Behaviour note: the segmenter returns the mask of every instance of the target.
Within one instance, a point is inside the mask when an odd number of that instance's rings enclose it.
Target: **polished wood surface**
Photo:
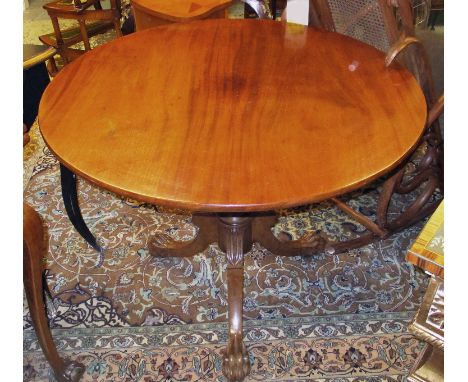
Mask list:
[[[232,0],[173,0],[169,1],[165,0],[131,0],[131,4],[134,10],[150,15],[156,16],[163,19],[175,22],[193,20],[206,17],[211,13],[220,11],[225,9],[232,4]]]
[[[65,68],[46,90],[40,105],[39,122],[45,141],[61,162],[79,175],[108,189],[147,202],[202,211],[224,212],[269,210],[315,202],[359,187],[395,167],[417,143],[423,131],[426,118],[426,106],[423,94],[412,76],[397,64],[386,68],[384,54],[371,47],[342,35],[316,29],[264,20],[207,20],[200,22],[170,25],[138,32],[95,49]]]
[[[41,45],[23,44],[23,70],[28,69],[53,57],[56,52],[56,49],[52,47]]]
[[[227,14],[227,8],[232,4],[232,0],[199,0],[195,1],[181,0],[170,1],[160,0],[132,0],[131,2],[137,31],[168,24],[176,22],[187,22],[200,19],[219,18],[226,18]]]

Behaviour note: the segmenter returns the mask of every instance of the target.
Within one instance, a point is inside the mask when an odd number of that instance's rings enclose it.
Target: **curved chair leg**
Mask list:
[[[63,382],[75,382],[80,379],[84,371],[84,366],[74,362],[64,362],[60,357],[54,344],[48,323],[45,307],[43,291],[42,262],[45,247],[44,242],[44,233],[41,220],[37,213],[30,206],[23,204],[23,281],[32,321],[40,346],[58,381]]]
[[[78,198],[76,180],[76,175],[71,171],[61,164],[60,165],[62,194],[67,214],[74,227],[87,243],[100,253],[104,252],[102,248],[97,242],[96,239],[90,231],[85,223],[80,210],[78,202]]]

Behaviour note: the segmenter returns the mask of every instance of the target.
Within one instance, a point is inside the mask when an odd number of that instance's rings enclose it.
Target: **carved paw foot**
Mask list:
[[[77,382],[80,380],[84,373],[85,369],[84,365],[81,364],[77,362],[71,361],[70,361],[66,363],[66,366],[63,373],[58,380],[61,382]]]
[[[249,374],[250,370],[250,365],[249,356],[246,348],[244,344],[241,339],[237,338],[229,342],[227,348],[224,355],[223,364],[223,374],[225,375],[229,382],[243,381],[245,377]]]

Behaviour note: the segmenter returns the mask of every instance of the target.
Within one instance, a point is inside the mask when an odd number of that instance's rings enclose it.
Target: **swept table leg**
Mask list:
[[[326,238],[314,232],[306,235],[298,240],[294,240],[282,241],[275,237],[271,230],[271,229],[277,222],[277,215],[262,215],[254,218],[252,225],[253,235],[253,241],[257,242],[269,251],[276,255],[287,256],[296,256],[311,255],[318,252],[326,250],[332,250]]]
[[[234,216],[219,216],[218,235],[220,249],[226,253],[228,262],[227,278],[228,290],[229,322],[229,335],[228,344],[224,355],[223,366],[223,373],[230,382],[241,381],[250,373],[250,365],[248,353],[243,341],[243,286],[244,282],[243,267],[244,254],[248,252],[252,246],[252,218],[248,217]]]
[[[198,229],[197,234],[193,240],[182,242],[175,241],[173,238],[166,234],[159,234],[155,235],[154,239],[150,244],[150,255],[157,257],[190,257],[205,250],[210,244],[217,241],[217,226],[218,218],[213,215],[193,215],[192,222]]]
[[[95,238],[88,228],[83,218],[79,207],[77,190],[76,175],[60,163],[61,181],[62,195],[64,202],[66,211],[70,221],[78,232],[88,244],[101,254],[103,251],[102,247],[97,242]]]

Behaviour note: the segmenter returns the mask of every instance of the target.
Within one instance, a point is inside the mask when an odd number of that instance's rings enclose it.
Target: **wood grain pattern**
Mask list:
[[[132,7],[135,19],[136,31],[140,31],[145,29],[177,22],[188,22],[199,19],[220,18],[226,18],[227,14],[227,8],[231,5],[232,1],[218,0],[203,0],[195,2],[184,0],[180,0],[172,2],[157,0],[132,0]]]
[[[205,20],[150,29],[127,36],[93,50],[64,69],[46,90],[39,108],[39,124],[46,143],[63,164],[85,178],[115,192],[147,202],[199,211],[226,212],[271,210],[319,201],[357,188],[395,167],[417,143],[423,131],[426,118],[426,106],[423,94],[412,76],[398,64],[386,69],[384,54],[362,43],[335,33],[265,20]]]
[[[169,1],[163,0],[131,0],[131,4],[135,11],[136,12],[154,16],[165,20],[169,20],[175,22],[194,20],[205,17],[214,12],[217,12],[225,9],[232,4],[232,0],[195,0],[191,1],[183,0],[173,0]]]

